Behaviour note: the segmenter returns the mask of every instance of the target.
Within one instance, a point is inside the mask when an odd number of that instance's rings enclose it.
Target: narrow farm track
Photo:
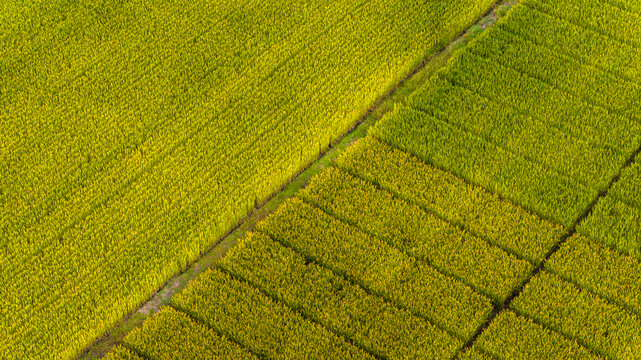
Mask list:
[[[0,5],[0,76],[0,334],[0,357],[8,359],[96,359],[117,360],[326,358],[387,360],[416,359],[490,360],[495,359],[635,359],[641,354],[641,54],[641,7],[633,0],[580,0],[563,4],[553,0],[439,0],[423,3],[392,0],[265,2],[102,0],[95,4],[66,0]]]
[[[371,126],[371,120],[367,120],[382,102],[384,105],[386,101],[395,95],[397,88],[402,88],[406,82],[411,82],[411,79],[419,73],[426,67],[437,67],[445,60],[439,59],[436,65],[431,65],[431,59],[435,57],[440,57],[440,52],[445,51],[451,51],[448,47],[452,44],[460,41],[468,30],[464,30],[450,43],[442,48],[434,55],[429,55],[429,57],[419,63],[400,80],[398,85],[392,88],[384,95],[366,112],[352,129],[347,132],[344,139],[333,146],[322,156],[319,155],[319,160],[310,164],[309,167],[312,174],[318,171],[315,167],[315,164],[322,164],[324,162],[323,158],[329,155],[332,158],[339,154],[340,149],[346,146],[346,144],[353,141],[357,138],[350,135],[352,133],[360,133],[358,125],[365,121],[364,127]],[[226,235],[210,249],[203,254],[204,264],[210,265],[199,265],[198,261],[188,269],[188,271],[174,278],[179,279],[184,276],[187,279],[191,279],[213,263],[213,261],[221,255],[219,248],[221,243],[224,250],[228,247],[228,238],[235,239],[254,226],[248,227],[243,224],[245,223],[241,223]],[[139,323],[144,316],[141,318],[136,315],[145,309],[143,313],[147,314],[148,309],[155,309],[159,305],[166,303],[174,293],[178,292],[186,284],[185,280],[171,280],[160,290],[136,311],[122,324],[118,326],[131,326]],[[119,335],[109,335],[97,341],[87,352],[100,354],[111,348],[112,344],[117,343],[122,335],[118,327],[111,332]],[[301,180],[304,184],[311,175],[307,174],[310,171],[301,171],[298,176],[291,179],[291,185],[299,188]],[[272,195],[276,197],[275,202],[267,200],[260,206],[256,212],[260,218],[264,217],[266,213],[260,211],[263,206],[269,209],[274,207],[273,203],[280,203],[278,192]],[[481,17],[490,16],[495,9],[495,4]],[[255,223],[256,218],[252,217],[248,220],[250,224]],[[176,287],[174,286],[177,282],[181,284]],[[216,254],[215,256],[208,255],[211,253]],[[284,188],[287,193],[287,185]],[[362,132],[360,136],[364,136]]]
[[[248,292],[258,291],[269,297],[269,307],[285,306],[331,333],[324,336],[330,341],[337,334],[353,347],[383,359],[422,358],[493,359],[499,358],[626,359],[641,354],[641,275],[641,244],[637,239],[641,211],[634,197],[641,185],[638,87],[639,68],[634,66],[637,51],[634,13],[627,11],[602,23],[594,21],[613,8],[585,0],[590,15],[580,24],[575,4],[554,7],[548,0],[527,0],[457,54],[410,96],[368,130],[368,135],[352,144],[290,199],[263,220],[221,259],[172,300],[180,310],[197,313],[212,330],[242,339],[249,336],[229,322],[230,317],[245,322],[248,314],[225,309],[227,296],[219,294],[218,285],[230,276],[243,280]],[[248,349],[272,349],[276,342],[258,331],[254,341],[239,341]],[[406,337],[408,321],[422,322],[431,344],[418,341],[421,335]],[[573,35],[553,41],[532,41],[528,30],[541,34],[562,30]],[[155,343],[140,343],[127,335],[126,346],[154,349]],[[630,39],[623,41],[610,28],[619,21]],[[341,347],[330,347],[323,357],[340,357]],[[165,333],[140,330],[160,342]],[[277,352],[302,351],[287,342]],[[390,314],[408,312],[405,320]]]
[[[210,7],[189,6],[194,16],[222,11],[196,27],[182,27],[183,21],[151,3],[141,9],[136,1],[126,3],[123,11],[105,18],[75,15],[64,24],[72,27],[68,41],[51,42],[52,46],[67,46],[70,54],[91,43],[116,39],[124,34],[111,28],[137,19],[143,23],[121,47],[104,46],[99,53],[83,53],[78,62],[49,75],[39,63],[68,64],[43,44],[50,41],[46,31],[30,45],[15,50],[38,55],[42,62],[4,63],[14,76],[3,79],[3,135],[21,133],[20,141],[2,137],[3,193],[2,202],[16,205],[2,208],[3,262],[17,265],[3,267],[2,279],[10,280],[2,290],[2,325],[8,333],[0,348],[8,356],[71,357],[171,277],[209,248],[263,198],[272,193],[353,124],[370,105],[429,54],[448,42],[491,5],[489,1],[473,5],[433,3],[433,11],[424,11],[423,5],[408,7],[377,0],[342,5],[337,1],[261,9],[225,3]],[[229,54],[207,58],[211,43],[228,44]],[[30,78],[40,79],[33,97],[27,97],[23,91]],[[95,129],[75,119],[95,119]],[[232,42],[237,36],[253,40],[245,44]],[[57,27],[65,21],[59,19],[44,26]],[[127,61],[120,59],[132,51],[137,54]],[[395,5],[404,16],[396,19]],[[150,41],[168,36],[172,41]],[[300,23],[307,15],[315,21]],[[78,25],[96,22],[95,28]],[[190,60],[184,72],[179,65]],[[448,22],[433,21],[447,16]],[[63,15],[69,9],[57,8]]]

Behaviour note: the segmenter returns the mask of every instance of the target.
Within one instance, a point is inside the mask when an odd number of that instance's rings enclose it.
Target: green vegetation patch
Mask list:
[[[608,246],[614,247],[623,253],[641,259],[641,209],[635,207],[609,196],[605,196],[600,198],[593,211],[578,227],[578,231],[592,239],[597,240]]]
[[[593,241],[584,236],[578,234],[571,237],[550,259],[545,265],[547,269],[577,284],[583,288],[594,292],[614,303],[624,306],[637,314],[641,316],[641,261],[634,257],[625,255],[620,252],[610,248],[597,241]]]
[[[113,348],[111,352],[101,359],[108,360],[145,360],[136,354],[132,351],[123,346],[120,345]]]
[[[438,167],[452,172],[472,182],[492,191],[568,228],[585,210],[597,194],[595,190],[587,188],[540,164],[521,157],[460,128],[425,113],[407,108],[399,108],[377,124],[370,133],[390,144],[417,156],[425,161]]]
[[[538,44],[545,46],[555,53],[564,54],[579,59],[585,63],[591,64],[627,79],[639,82],[641,78],[641,48],[628,44],[620,42],[598,31],[577,25],[540,11],[535,8],[522,5],[515,5],[505,21],[499,21],[496,26],[509,31]]]
[[[218,269],[212,268],[191,282],[174,301],[176,306],[202,321],[213,329],[237,342],[261,357],[301,359],[310,358],[363,359],[371,358],[361,350],[347,343],[344,339],[315,323],[309,321],[299,313],[270,298],[252,286],[236,279]]]
[[[543,271],[528,283],[519,297],[512,302],[511,307],[517,312],[532,318],[538,322],[575,340],[596,352],[605,356],[616,359],[630,359],[641,353],[641,318],[607,301],[588,290],[584,290],[569,282],[565,281],[553,274]]]
[[[565,359],[569,360],[580,359],[602,359],[576,342],[556,332],[542,326],[525,317],[520,316],[509,310],[500,312],[476,341],[477,346],[501,359],[520,359],[524,360],[535,359]]]
[[[598,31],[621,42],[633,45],[637,47],[641,47],[641,29],[638,25],[641,24],[641,14],[631,12],[616,6],[608,1],[590,0],[583,0],[576,2],[559,2],[555,0],[524,0],[524,4],[548,13],[578,25]]]
[[[394,148],[371,137],[365,137],[350,147],[336,162],[339,167],[349,172],[369,181],[386,190],[456,224],[500,247],[520,255],[535,264],[541,261],[552,246],[559,241],[563,233],[562,227],[551,223],[478,186],[471,185],[458,177],[434,167],[409,154]]]
[[[598,106],[590,104],[578,97],[531,76],[506,66],[500,61],[493,61],[480,56],[471,51],[463,51],[458,54],[444,71],[439,74],[454,84],[471,90],[501,104],[514,107],[521,112],[537,118],[575,137],[598,145],[619,149],[626,154],[631,154],[638,145],[640,139],[639,135],[621,136],[628,133],[637,134],[633,129],[641,129],[641,123]],[[599,177],[599,181],[592,186],[603,188],[608,182]],[[607,163],[602,166],[612,166]]]
[[[619,179],[612,187],[608,193],[611,196],[623,201],[640,209],[641,209],[641,156],[637,156],[633,163],[622,171]]]
[[[355,344],[386,359],[433,359],[450,358],[463,343],[425,320],[397,307],[374,295],[369,294],[363,289],[328,269],[309,261],[302,255],[276,242],[266,235],[259,233],[251,233],[229,252],[219,265],[236,276],[244,279],[292,308],[297,310],[329,329],[350,339]]]
[[[215,1],[93,1],[53,1],[1,2],[0,13],[0,203],[12,205],[0,207],[0,256],[2,263],[0,302],[3,339],[0,357],[9,359],[42,358],[52,353],[64,359],[75,356],[219,240],[252,209],[288,181],[346,131],[382,96],[427,56],[449,42],[488,9],[494,1],[439,0],[430,2],[319,0]]]
[[[589,103],[620,114],[627,118],[635,119],[637,123],[641,122],[641,118],[635,109],[641,108],[641,86],[635,82],[631,82],[591,64],[580,61],[573,57],[557,53],[544,46],[539,45],[498,27],[490,29],[477,41],[470,45],[469,50],[494,62],[541,80],[556,87]],[[628,138],[633,135],[621,132],[620,136]]]
[[[463,339],[470,337],[491,311],[491,303],[489,299],[477,293],[461,282],[442,274],[425,263],[409,256],[386,242],[371,236],[297,199],[288,200],[279,210],[256,227],[261,231],[266,233],[309,258],[327,267],[364,287],[370,291],[430,320],[435,324],[455,334]]]
[[[435,76],[411,96],[410,105],[478,135],[515,153],[567,175],[577,182],[594,187],[605,187],[629,156],[614,148],[599,146],[569,134],[548,121],[519,111],[513,107],[500,104],[463,87],[454,85],[441,77]],[[641,141],[641,135],[637,138]]]
[[[237,359],[256,360],[255,356],[232,341],[199,322],[195,321],[186,314],[170,307],[166,307],[143,323],[142,327],[134,330],[125,338],[125,343],[151,359],[164,360],[215,359],[226,359],[233,360]]]
[[[296,195],[316,206],[372,235],[384,240],[393,246],[414,257],[424,260],[441,271],[463,281],[479,292],[491,298],[497,303],[502,303],[525,279],[533,268],[529,262],[522,260],[455,226],[422,209],[345,172],[335,168],[330,168],[315,177],[307,187]]]

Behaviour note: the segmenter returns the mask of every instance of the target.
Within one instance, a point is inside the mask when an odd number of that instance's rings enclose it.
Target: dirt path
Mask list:
[[[490,27],[517,2],[498,0],[489,11],[446,46],[422,61],[398,83],[376,101],[351,129],[326,151],[293,178],[278,191],[256,207],[233,229],[229,232],[184,271],[166,282],[158,291],[82,353],[77,359],[86,360],[100,358],[110,351],[112,347],[120,343],[131,330],[141,325],[146,318],[168,304],[173,296],[181,291],[190,281],[209,268],[217,261],[225,255],[230,248],[259,222],[278,208],[284,201],[306,185],[312,177],[326,167],[351,144],[366,135],[368,128],[394,108],[395,104],[403,102],[408,96],[428,79],[434,72],[443,67],[456,51],[460,49],[486,29]]]

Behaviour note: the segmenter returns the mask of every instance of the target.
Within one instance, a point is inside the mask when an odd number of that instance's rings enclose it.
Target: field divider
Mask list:
[[[490,323],[502,310],[507,309],[514,310],[509,306],[513,300],[521,294],[527,284],[537,275],[543,271],[547,262],[571,237],[577,233],[577,226],[585,219],[590,216],[599,200],[606,195],[611,188],[620,178],[623,170],[631,165],[635,159],[641,152],[641,145],[639,145],[635,151],[626,161],[615,176],[610,181],[605,189],[599,191],[596,196],[579,217],[575,219],[566,233],[561,238],[548,252],[541,262],[535,268],[523,284],[512,293],[501,306],[495,307],[490,315],[463,347],[461,352],[465,351],[473,345],[481,334],[486,330]],[[589,347],[585,347],[591,350]]]
[[[150,314],[146,312],[165,305],[166,300],[183,289],[186,283],[211,266],[224,255],[229,247],[248,230],[253,228],[257,222],[269,215],[289,195],[285,192],[290,188],[299,188],[305,185],[308,179],[323,168],[322,160],[334,158],[355,140],[366,135],[366,129],[378,120],[376,112],[383,107],[386,102],[391,102],[401,88],[414,86],[409,84],[416,75],[428,68],[432,72],[444,65],[437,63],[442,56],[448,58],[452,55],[448,51],[468,33],[471,28],[485,18],[491,15],[504,0],[495,0],[486,12],[482,14],[461,31],[447,43],[443,44],[415,64],[408,72],[401,76],[398,82],[375,100],[371,105],[346,132],[342,134],[314,159],[302,166],[300,171],[295,174],[278,189],[261,201],[216,241],[196,259],[162,285],[137,308],[133,310],[107,332],[78,354],[77,359],[88,359],[91,353],[105,354],[114,346],[122,343],[122,334],[116,334],[115,330],[120,329],[128,324],[139,324]],[[148,170],[157,165],[163,159],[159,159],[138,174],[137,178],[129,179],[126,185],[110,195],[108,199],[92,206],[82,217],[63,229],[61,233],[76,225],[125,189],[130,187]],[[404,310],[415,316],[424,320],[452,337],[464,341],[460,336],[436,324],[426,317],[395,303],[388,298],[380,297],[369,289],[340,275],[346,280],[362,289],[371,296],[377,296],[397,309]],[[527,260],[507,249],[503,249],[520,259]],[[371,0],[366,0],[353,10],[361,7]],[[273,75],[273,70],[262,79],[264,80]],[[167,304],[177,310],[189,314],[173,305]],[[347,14],[337,21],[339,21],[352,14]],[[283,63],[294,56],[283,59]],[[144,311],[142,318],[136,317]],[[330,30],[325,28],[323,34]],[[280,245],[286,245],[279,241]]]
[[[511,308],[508,309],[502,309],[511,311],[518,315],[528,319],[534,323],[544,328],[557,333],[567,339],[575,342],[586,349],[591,353],[597,356],[601,357],[605,359],[613,359],[602,352],[595,350],[594,347],[586,343],[580,339],[570,334],[554,329],[552,329],[543,323],[536,319],[518,310]]]
[[[193,321],[215,332],[217,335],[225,337],[226,339],[252,354],[257,358],[263,360],[270,360],[262,355],[255,352],[249,347],[234,337],[230,334],[225,334],[221,332],[217,329],[211,326],[203,319],[188,309],[185,308],[172,302],[166,306],[168,306],[179,312],[183,313]]]
[[[641,211],[641,206],[640,206],[618,196],[612,195],[607,195],[609,196],[613,199],[626,205],[634,209]]]
[[[506,201],[550,223],[563,226],[566,232],[570,230],[555,220],[538,213],[535,211],[514,200],[492,190],[478,183],[474,182],[459,174],[453,173],[446,168],[436,164],[429,163],[415,155],[397,147],[384,139],[376,137],[376,140],[386,145],[399,151],[405,152],[418,159],[424,163],[439,170],[453,175],[460,179],[468,185],[474,187],[479,187],[490,193],[496,194],[499,200]],[[515,156],[523,158],[520,154]],[[475,136],[475,134],[471,133]]]
[[[318,266],[326,269],[330,271],[334,274],[342,278],[351,284],[364,290],[368,295],[376,297],[382,300],[391,306],[408,312],[412,315],[426,321],[430,324],[454,338],[465,341],[463,337],[450,330],[447,329],[426,316],[419,313],[410,308],[400,304],[389,297],[376,291],[359,281],[332,267],[325,264],[313,256],[309,256],[299,251],[280,239],[260,230],[256,230],[256,232],[267,236],[282,246],[296,253],[305,258],[307,262],[312,263]]]
[[[302,197],[296,197],[310,206],[334,218],[339,221],[347,224],[352,227],[354,227],[371,237],[386,243],[392,247],[397,249],[409,257],[425,264],[439,273],[449,278],[452,278],[462,283],[467,286],[475,292],[484,296],[490,299],[495,306],[497,304],[496,295],[490,293],[486,291],[480,290],[477,286],[472,285],[461,277],[443,269],[437,266],[427,258],[414,255],[406,250],[399,247],[393,243],[350,221],[341,216],[339,216],[318,206],[314,203]]]
[[[127,349],[131,351],[138,356],[143,359],[148,360],[156,360],[144,352],[138,349],[137,348],[126,343],[122,343],[121,345]]]
[[[409,198],[382,186],[378,183],[365,178],[349,169],[342,167],[338,164],[334,163],[333,165],[339,169],[374,186],[378,189],[394,196],[420,208],[424,211],[447,223],[456,227],[462,231],[467,232],[474,236],[483,240],[492,246],[494,246],[516,257],[517,259],[526,261],[535,266],[535,262],[522,256],[522,255],[491,240],[460,222],[455,220],[452,220],[438,212],[432,209],[428,208]],[[439,168],[430,163],[429,165],[446,172],[456,177],[464,182],[468,185],[478,187],[478,185],[471,183],[465,179],[455,174]],[[505,201],[508,201],[531,214],[541,218],[541,216],[506,199],[499,196],[499,198]],[[402,150],[396,148],[397,150],[402,151]],[[376,140],[384,142],[378,139]]]
[[[518,315],[531,321],[535,324],[540,326],[553,332],[558,334],[564,338],[575,342],[579,345],[583,347],[596,356],[601,357],[605,359],[609,359],[611,358],[595,350],[590,346],[581,340],[569,334],[564,333],[554,329],[552,329],[543,323],[536,319],[520,311],[510,308],[504,308],[498,312],[505,311],[509,311],[513,312]]]

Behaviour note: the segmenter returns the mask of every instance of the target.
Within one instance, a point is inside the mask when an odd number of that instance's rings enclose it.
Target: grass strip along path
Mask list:
[[[623,0],[598,1],[588,0],[559,5],[550,0],[526,0],[452,59],[447,66],[349,148],[307,186],[264,221],[198,282],[191,283],[172,306],[252,353],[262,348],[264,333],[250,339],[231,324],[213,320],[233,315],[240,322],[248,315],[235,313],[236,304],[226,302],[211,278],[246,285],[248,295],[261,294],[264,306],[285,307],[312,325],[328,330],[325,358],[341,348],[333,342],[340,338],[363,358],[392,359],[414,358],[505,359],[630,359],[641,352],[641,283],[640,208],[636,195],[640,186],[639,85],[641,67],[634,66],[641,43],[641,19],[634,2]],[[142,351],[131,335],[123,342],[129,350]],[[543,34],[571,34],[556,42],[548,42]],[[149,330],[159,343],[168,335]],[[291,341],[296,344],[298,327],[291,328]]]
[[[2,4],[0,72],[0,260],[1,358],[69,358],[74,356],[215,243],[259,202],[274,192],[356,122],[372,104],[424,58],[447,43],[489,9],[493,1],[439,1],[419,4],[388,0],[255,2],[153,1],[36,1]],[[300,325],[318,335],[322,345],[328,332],[315,325]],[[361,354],[334,335],[337,350]],[[195,325],[166,316],[188,328],[201,329],[205,324]]]

